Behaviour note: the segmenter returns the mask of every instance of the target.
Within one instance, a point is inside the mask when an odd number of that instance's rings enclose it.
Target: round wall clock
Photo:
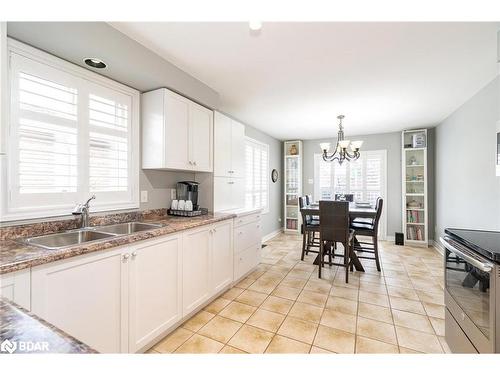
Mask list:
[[[278,179],[278,171],[275,169],[273,169],[271,174],[272,182],[275,183]]]

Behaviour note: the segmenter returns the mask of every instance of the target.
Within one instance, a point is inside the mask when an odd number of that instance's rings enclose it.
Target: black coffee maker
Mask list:
[[[192,181],[182,181],[177,183],[176,196],[177,200],[183,200],[185,201],[190,200],[193,205],[193,210],[195,211],[199,210],[198,199],[198,193],[199,183]]]

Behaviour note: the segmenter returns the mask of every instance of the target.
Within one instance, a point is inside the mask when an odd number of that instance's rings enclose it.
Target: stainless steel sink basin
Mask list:
[[[54,250],[70,246],[101,240],[107,238],[113,237],[116,235],[109,233],[104,233],[99,231],[86,229],[82,229],[80,230],[74,230],[66,232],[46,235],[28,238],[24,240],[28,244]]]
[[[101,232],[119,235],[133,234],[134,233],[158,228],[162,226],[158,224],[135,222],[129,222],[127,223],[122,223],[96,227],[96,231],[97,230]]]

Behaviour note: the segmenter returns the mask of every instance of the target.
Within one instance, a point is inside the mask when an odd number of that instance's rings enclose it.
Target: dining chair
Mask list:
[[[325,263],[324,259],[325,255],[329,255],[329,265],[335,265],[345,267],[346,271],[346,283],[348,283],[350,261],[350,257],[353,247],[354,231],[350,230],[349,225],[349,202],[333,201],[320,201],[319,204],[320,219],[319,228],[320,237],[318,277],[321,278],[322,268]],[[344,249],[343,254],[337,253],[334,245],[338,242],[342,243]],[[343,257],[343,263],[333,263],[331,259],[339,256]]]
[[[302,209],[306,206],[306,197],[299,197],[299,207],[301,212],[302,220],[302,229],[303,239],[301,259],[303,262],[304,256],[309,254],[309,252],[315,253],[319,253],[319,249],[318,251],[311,250],[311,247],[319,247],[319,243],[316,239],[316,234],[319,230],[319,221],[314,219],[311,215],[306,215]]]
[[[313,203],[312,196],[313,195],[308,195],[304,196],[306,197],[306,204],[309,205],[312,203]]]
[[[374,218],[365,218],[357,217],[352,220],[352,223],[360,223],[373,225],[374,221]],[[374,207],[377,212],[378,208],[378,207],[382,199],[381,197],[377,197],[376,202]]]
[[[354,251],[361,254],[357,258],[375,260],[377,269],[380,273],[381,272],[378,248],[378,231],[380,219],[383,207],[383,199],[379,198],[377,201],[376,210],[376,215],[372,223],[357,222],[353,221],[349,227],[354,231]],[[357,236],[366,236],[371,238],[372,242],[363,242],[358,240]],[[364,256],[363,253],[373,254],[373,257],[369,256]]]
[[[334,199],[335,197],[335,201],[342,201],[353,202],[354,200],[354,194],[335,194]]]

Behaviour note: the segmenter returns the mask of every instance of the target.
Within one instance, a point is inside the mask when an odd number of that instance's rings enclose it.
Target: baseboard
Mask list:
[[[385,241],[387,241],[394,242],[395,240],[395,236],[386,236]]]
[[[268,241],[275,237],[284,231],[282,230],[284,229],[280,228],[262,237],[262,241],[263,243]]]
[[[436,251],[442,255],[446,254],[445,253],[445,249],[444,248],[439,241],[431,240],[432,245],[436,250]]]

